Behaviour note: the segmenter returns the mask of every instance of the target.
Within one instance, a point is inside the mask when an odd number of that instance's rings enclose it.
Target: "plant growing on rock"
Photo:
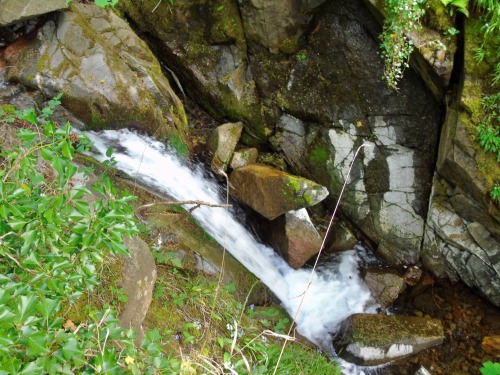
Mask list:
[[[414,47],[408,33],[413,31],[417,31],[421,30],[420,19],[426,11],[422,8],[426,0],[386,0],[385,6],[387,15],[385,19],[383,33],[379,36],[382,41],[381,48],[382,50],[381,55],[385,63],[384,76],[390,89],[397,89],[397,83],[402,78],[404,69],[409,66],[409,59]]]

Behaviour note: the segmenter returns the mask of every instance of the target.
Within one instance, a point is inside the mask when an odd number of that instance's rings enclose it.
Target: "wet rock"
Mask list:
[[[231,194],[239,200],[252,208],[266,218],[272,220],[281,215],[289,211],[311,206],[318,203],[327,197],[328,193],[327,189],[313,181],[286,173],[271,167],[259,164],[254,164],[233,170],[230,176],[230,188]]]
[[[42,1],[36,0],[0,0],[0,27],[10,26],[19,22],[48,13],[68,8],[68,3],[64,0],[46,0]]]
[[[245,166],[251,164],[256,163],[258,158],[258,150],[255,148],[248,148],[244,149],[238,150],[235,151],[231,160],[230,167],[234,169]]]
[[[263,223],[265,233],[264,237],[283,257],[295,269],[301,268],[310,258],[318,253],[321,247],[322,240],[310,219],[306,209],[304,208],[296,211],[290,211],[269,222]]]
[[[424,243],[424,264],[438,276],[447,276],[451,278],[459,278],[470,287],[475,288],[495,305],[500,306],[500,244],[484,226],[477,222],[470,222],[456,212],[454,208],[446,196],[440,195],[437,188],[431,202],[427,223],[426,237]],[[436,186],[443,186],[443,181],[436,181]]]
[[[36,38],[26,41],[21,38],[8,48],[19,45],[18,52],[9,56],[9,68],[6,75],[7,80],[19,82],[29,87],[41,90],[46,96],[54,96],[60,92],[64,93],[62,100],[64,106],[90,126],[99,127],[131,127],[146,130],[160,138],[168,136],[174,140],[174,144],[186,151],[186,139],[187,123],[182,103],[173,91],[169,83],[162,73],[160,65],[144,42],[130,29],[129,25],[112,12],[108,12],[93,5],[72,3],[69,11],[60,12],[54,21],[50,20],[39,30]]]
[[[212,154],[211,169],[218,174],[225,173],[233,155],[236,146],[240,138],[243,128],[243,124],[239,122],[237,123],[226,123],[216,128],[210,135],[207,141],[207,149]]]
[[[120,326],[127,329],[132,328],[136,330],[137,334],[136,342],[140,343],[144,334],[142,325],[152,299],[157,274],[155,262],[147,244],[137,236],[132,238],[124,237],[124,241],[130,253],[130,257],[123,257],[122,286],[127,296],[127,301],[119,317],[119,322]]]
[[[274,53],[281,52],[288,53],[292,53],[297,51],[300,38],[304,34],[313,15],[309,12],[326,1],[324,0],[305,1],[283,0],[270,1],[262,0],[245,0],[239,2],[244,28],[248,41],[255,42],[267,48]]]
[[[368,269],[364,279],[372,294],[375,300],[383,307],[390,307],[398,297],[405,289],[406,287],[404,278],[400,276],[395,272],[391,272],[385,269]]]
[[[353,249],[358,244],[358,240],[351,231],[342,221],[337,221],[339,222],[335,222],[331,228],[326,247],[328,252],[338,252]]]
[[[359,365],[370,366],[383,364],[415,354],[425,349],[441,344],[444,339],[443,327],[439,320],[426,318],[369,314],[354,314],[343,322],[337,338],[337,351],[341,357],[348,361]]]
[[[483,338],[483,339],[481,347],[487,353],[497,358],[500,358],[500,336],[487,336]]]
[[[421,366],[415,373],[415,375],[432,375],[430,371],[428,371],[425,367]]]

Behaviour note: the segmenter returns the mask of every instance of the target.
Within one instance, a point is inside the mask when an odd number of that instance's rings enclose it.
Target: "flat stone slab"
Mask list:
[[[393,316],[373,314],[354,314],[343,322],[336,340],[336,348],[340,357],[352,363],[365,366],[373,366],[383,364],[415,354],[425,349],[441,344],[444,340],[444,332],[440,320],[421,317]]]

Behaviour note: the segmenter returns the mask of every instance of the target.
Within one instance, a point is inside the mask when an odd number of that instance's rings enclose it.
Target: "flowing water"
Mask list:
[[[224,208],[202,206],[191,213],[201,226],[220,244],[226,248],[233,256],[272,290],[291,316],[295,318],[298,332],[320,347],[328,353],[333,354],[332,336],[337,330],[339,325],[345,318],[354,313],[366,312],[370,308],[371,298],[369,290],[360,278],[358,270],[358,258],[355,250],[344,252],[332,262],[317,268],[313,274],[307,269],[294,270],[270,248],[260,243]],[[96,158],[102,161],[109,146],[114,148],[113,156],[116,162],[116,168],[123,171],[141,183],[154,188],[179,201],[195,200],[216,204],[226,203],[221,197],[217,183],[205,177],[201,168],[186,165],[176,157],[175,153],[156,140],[126,130],[114,131],[109,130],[97,133],[90,132],[86,135],[94,142]],[[346,373],[364,374],[363,370],[350,368],[344,363]],[[311,279],[310,286],[304,294]]]

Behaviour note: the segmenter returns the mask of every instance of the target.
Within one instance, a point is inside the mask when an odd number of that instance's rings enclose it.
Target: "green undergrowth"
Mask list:
[[[208,275],[201,272],[183,270],[174,253],[168,256],[157,254],[158,277],[152,304],[145,321],[145,325],[156,329],[163,335],[167,352],[180,361],[182,370],[186,373],[199,374],[218,374],[227,373],[250,374],[271,374],[277,365],[277,374],[340,374],[340,370],[314,347],[303,341],[286,336],[291,321],[282,309],[275,305],[257,306],[239,300],[234,284],[220,285],[218,275]],[[282,346],[286,339],[291,339],[287,344],[278,366],[278,361]]]

